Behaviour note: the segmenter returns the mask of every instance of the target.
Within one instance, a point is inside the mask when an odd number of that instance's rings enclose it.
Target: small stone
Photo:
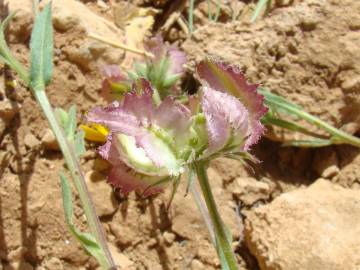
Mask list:
[[[338,167],[335,165],[333,165],[328,167],[323,171],[321,176],[326,179],[330,179],[337,175],[340,171]]]
[[[16,269],[23,270],[32,270],[34,269],[32,265],[26,262],[21,262],[17,261],[15,262],[11,262],[8,266],[7,264],[4,268],[4,270],[12,270]]]
[[[30,149],[35,148],[39,143],[38,139],[31,133],[29,133],[25,135],[24,142],[25,146]]]
[[[197,259],[193,259],[191,263],[191,270],[200,270],[205,269],[205,267],[203,263],[199,260]]]
[[[106,177],[98,172],[94,171],[89,171],[85,176],[86,183],[91,194],[97,211],[97,213],[100,217],[105,216],[112,215],[117,209],[118,205],[115,198],[112,187],[106,182]]]
[[[15,103],[8,99],[5,99],[0,101],[0,117],[7,121],[10,121],[15,115],[19,110],[19,105],[17,104],[13,104]]]
[[[44,266],[43,264],[44,269],[49,270],[63,270],[64,268],[64,267],[60,259],[56,257],[53,257],[48,260],[45,261]]]
[[[269,184],[264,182],[259,181],[254,178],[250,177],[238,177],[235,182],[234,184],[235,186],[232,192],[234,196],[244,204],[249,206],[260,200],[264,200],[268,199],[272,191],[272,190]]]
[[[77,26],[80,22],[79,17],[75,16],[65,8],[57,9],[56,7],[54,10],[53,20],[54,28],[61,31],[66,31]]]
[[[166,243],[170,245],[174,242],[176,236],[173,233],[165,231],[163,234],[163,237]]]
[[[52,150],[56,151],[60,150],[58,143],[52,131],[52,130],[47,128],[44,135],[43,136],[41,140],[44,147],[48,150]]]
[[[133,262],[120,252],[113,244],[109,243],[108,244],[109,250],[114,260],[115,264],[116,265],[120,267],[122,269],[129,269],[127,268],[133,265]]]

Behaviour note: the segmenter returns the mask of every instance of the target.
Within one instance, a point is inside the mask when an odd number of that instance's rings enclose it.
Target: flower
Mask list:
[[[199,160],[209,160],[222,155],[231,156],[246,157],[251,146],[257,142],[265,130],[259,119],[268,111],[263,102],[263,96],[257,93],[257,85],[248,84],[244,75],[234,67],[216,61],[206,60],[197,65],[197,73],[202,82],[202,87],[198,96],[191,96],[188,100],[188,106],[183,105],[172,97],[163,97],[159,104],[153,99],[154,91],[148,80],[144,79],[139,79],[133,84],[131,92],[126,93],[121,101],[116,101],[104,108],[98,107],[88,112],[87,119],[89,123],[105,126],[109,131],[106,144],[101,147],[99,151],[101,156],[108,160],[113,166],[109,179],[110,183],[119,188],[124,195],[133,190],[148,195],[161,191],[164,184],[178,178],[188,166]]]
[[[170,94],[175,94],[175,84],[182,75],[184,71],[183,67],[186,61],[185,53],[181,51],[175,46],[165,44],[161,36],[157,35],[156,37],[150,39],[146,44],[146,49],[153,54],[153,58],[146,59],[145,63],[134,63],[134,72],[131,71],[126,74],[121,73],[119,65],[111,65],[103,67],[103,73],[105,77],[102,86],[102,96],[109,102],[115,100],[121,100],[126,92],[132,91],[132,83],[141,78],[147,79],[155,89],[162,99],[163,98]]]
[[[125,95],[121,102],[115,101],[110,106],[103,108],[99,107],[95,108],[88,113],[86,118],[88,122],[102,125],[107,127],[110,131],[106,144],[99,149],[101,155],[112,163],[113,167],[109,180],[113,184],[121,188],[124,195],[130,190],[136,190],[143,193],[156,180],[176,178],[183,172],[185,164],[189,154],[188,141],[186,133],[190,125],[190,112],[186,107],[170,97],[165,98],[159,106],[155,105],[152,98],[153,90],[148,81],[144,79],[139,79],[133,86],[133,90]],[[128,179],[135,178],[136,175],[146,179],[143,184],[129,185]],[[119,172],[128,171],[123,177]],[[114,176],[118,176],[120,180],[116,180]],[[148,192],[152,192],[151,188]]]
[[[257,143],[264,131],[264,127],[261,123],[260,120],[266,113],[268,109],[264,105],[264,97],[257,92],[258,84],[248,84],[244,74],[240,72],[237,68],[218,61],[206,60],[199,63],[197,67],[197,73],[206,89],[205,92],[210,90],[210,92],[215,91],[220,92],[217,94],[206,94],[205,99],[211,99],[210,101],[213,105],[213,109],[211,111],[216,115],[223,115],[226,122],[231,123],[233,130],[237,136],[245,136],[243,151],[248,151],[253,144]],[[241,130],[244,131],[244,129],[239,129],[233,125],[238,121],[243,121],[247,122],[246,133],[241,135]],[[234,111],[242,110],[244,115],[245,113],[244,108],[247,112],[247,117],[245,118],[241,117],[241,114],[234,115]],[[211,115],[207,114],[208,129],[212,124]],[[226,106],[232,110],[217,108],[215,104],[219,107]],[[218,100],[213,96],[218,96]],[[208,134],[211,134],[210,129]],[[205,105],[205,112],[207,109]],[[235,97],[237,101],[234,100]]]

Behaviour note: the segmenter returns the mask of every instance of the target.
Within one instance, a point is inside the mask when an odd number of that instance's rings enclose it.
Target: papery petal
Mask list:
[[[152,119],[153,114],[155,109],[152,98],[153,90],[150,84],[146,79],[140,78],[133,84],[133,90],[129,93],[124,96],[122,107],[123,110],[135,115],[142,126],[146,126],[150,124]]]
[[[170,59],[170,63],[169,72],[172,74],[180,74],[184,72],[184,64],[185,64],[187,60],[186,58],[186,54],[178,49],[176,46],[172,45],[169,49],[168,51],[168,55]]]
[[[176,133],[174,135],[185,132],[188,128],[190,124],[190,110],[185,106],[177,102],[171,97],[166,97],[162,102],[155,112],[154,121],[157,125],[163,128],[172,130]]]
[[[248,150],[250,146],[258,141],[264,131],[264,128],[260,122],[260,118],[267,112],[267,108],[264,105],[264,97],[257,92],[257,85],[248,84],[243,73],[242,73],[234,67],[217,61],[205,60],[198,64],[197,68],[197,72],[202,81],[207,85],[213,89],[233,95],[239,99],[249,112],[251,132],[244,148],[246,150]]]
[[[127,111],[123,109],[118,102],[114,102],[109,106],[104,108],[96,107],[89,112],[86,116],[87,122],[100,124],[106,126],[112,132],[120,132],[129,135],[137,135],[141,129],[141,123],[137,117],[131,111]]]
[[[99,153],[103,158],[107,160],[111,163],[113,167],[109,175],[108,180],[114,187],[119,188],[122,195],[126,195],[132,191],[136,191],[144,196],[148,196],[155,193],[161,192],[166,182],[160,181],[166,177],[154,176],[150,176],[137,173],[132,169],[125,164],[121,159],[116,144],[112,140],[112,135],[109,135],[107,142],[99,148]],[[160,183],[157,186],[156,183]]]
[[[105,77],[102,83],[102,88],[101,95],[105,100],[109,101],[109,102],[114,100],[115,99],[121,99],[124,93],[125,93],[130,90],[130,83],[127,77],[123,74],[121,74],[119,66],[115,65],[108,65],[103,67],[103,74]]]
[[[164,57],[169,57],[170,64],[168,72],[172,75],[179,74],[183,72],[184,65],[186,62],[186,54],[183,52],[179,50],[177,46],[173,45],[170,46],[164,43],[162,36],[159,34],[147,41],[146,46],[147,50],[151,52],[154,56],[153,62],[158,62]]]
[[[247,110],[241,102],[236,98],[228,94],[217,91],[205,86],[203,89],[202,108],[205,115],[208,134],[209,145],[207,150],[207,154],[222,150],[230,141],[230,139],[235,138],[240,141],[244,139],[249,135],[248,133],[249,115]]]
[[[157,34],[157,35],[149,39],[145,44],[145,49],[154,55],[154,59],[155,61],[159,60],[165,55],[166,51],[165,45],[162,36],[159,34]]]
[[[163,191],[163,186],[169,181],[163,182],[161,177],[156,177],[148,176],[136,173],[136,172],[122,163],[118,163],[111,171],[108,178],[109,183],[116,187],[120,189],[120,193],[125,196],[132,191],[135,191],[145,197],[158,193]]]

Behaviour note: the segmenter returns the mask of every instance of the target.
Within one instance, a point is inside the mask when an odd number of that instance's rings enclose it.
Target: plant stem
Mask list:
[[[216,204],[210,187],[206,170],[206,162],[200,161],[195,163],[195,167],[198,179],[202,192],[204,198],[208,209],[213,226],[216,237],[216,242],[218,246],[217,249],[220,257],[221,250],[223,252],[222,256],[223,255],[228,267],[228,269],[233,270],[237,270],[238,268],[237,264],[236,259],[232,250],[231,244],[227,237],[226,231],[216,206]]]
[[[105,256],[105,259],[102,265],[103,269],[116,269],[114,262],[108,249],[107,244],[98,217],[97,217],[90,193],[88,191],[82,171],[81,171],[79,163],[75,155],[74,150],[69,144],[63,131],[57,120],[44,90],[40,89],[41,90],[34,89],[33,92],[37,101],[41,107],[59,144],[60,148],[62,152],[67,166],[74,180],[74,184],[78,192],[91,233],[93,234],[97,242],[103,251]]]
[[[346,142],[354,146],[359,147],[360,147],[360,139],[345,132],[332,126],[329,124],[316,117],[315,117],[308,113],[303,111],[300,111],[298,115],[307,121],[323,129],[331,134],[337,138],[331,138],[334,142],[335,143],[342,143]]]
[[[190,0],[189,3],[189,9],[188,14],[189,12],[188,16],[189,30],[189,31],[191,35],[194,30],[193,21],[193,19],[194,15],[193,17],[194,6],[195,0]]]
[[[98,35],[94,34],[95,33],[92,33],[88,34],[88,37],[104,43],[112,46],[118,48],[122,49],[126,51],[144,56],[151,58],[154,58],[154,55],[151,53],[135,48],[130,47],[126,45],[115,42]]]

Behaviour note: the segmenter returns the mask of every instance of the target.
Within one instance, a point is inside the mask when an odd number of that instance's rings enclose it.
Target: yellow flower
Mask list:
[[[105,127],[99,124],[93,124],[85,125],[83,124],[79,127],[84,131],[85,135],[85,138],[90,141],[103,143],[106,142],[107,136],[109,133],[108,129]]]

